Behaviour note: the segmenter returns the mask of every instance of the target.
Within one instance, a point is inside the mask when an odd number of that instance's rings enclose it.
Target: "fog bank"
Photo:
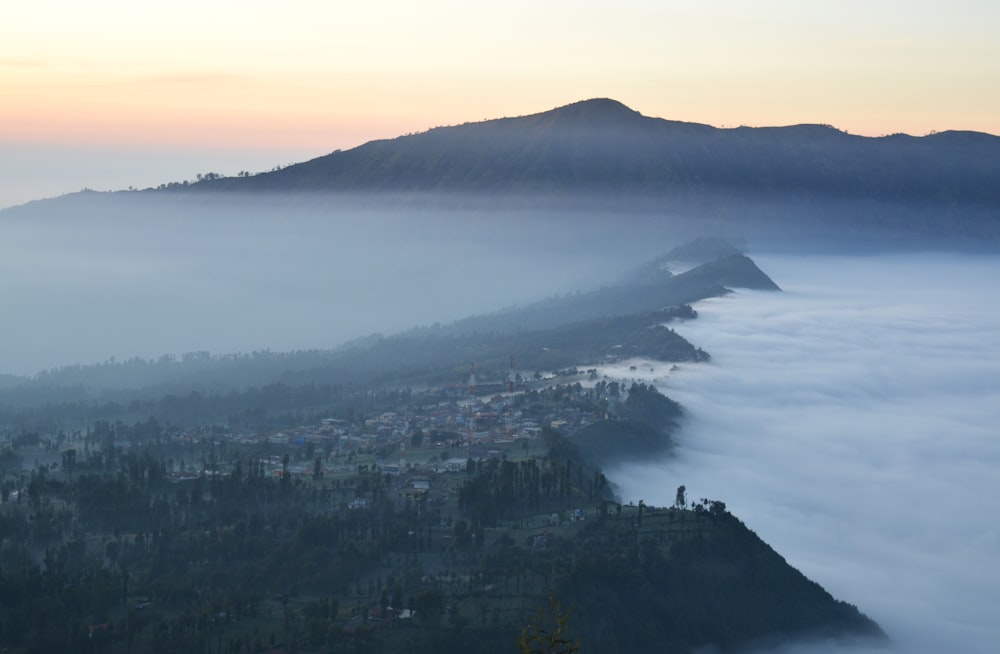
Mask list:
[[[658,255],[677,243],[664,237],[672,231],[671,221],[661,215],[632,219],[627,226],[612,217],[591,220],[586,214],[531,209],[494,212],[458,207],[417,206],[315,196],[222,196],[130,193],[109,195],[94,193],[0,216],[0,302],[5,316],[0,326],[0,373],[30,374],[55,366],[207,350],[216,353],[327,348],[373,332],[391,333],[420,325],[445,322],[557,294],[589,289],[619,278],[635,260]]]
[[[746,291],[696,304],[700,318],[677,327],[678,332],[714,356],[711,364],[687,365],[656,382],[687,409],[675,458],[611,471],[629,500],[671,505],[677,486],[686,484],[689,498],[718,498],[796,567],[841,599],[855,604],[880,623],[903,653],[994,652],[1000,637],[1000,474],[1000,440],[996,431],[1000,400],[1000,311],[994,282],[1000,278],[999,259],[906,255],[863,258],[756,256],[759,265],[787,292],[779,294]],[[861,649],[826,643],[780,650],[784,652],[857,652]],[[625,369],[608,373],[635,376]]]

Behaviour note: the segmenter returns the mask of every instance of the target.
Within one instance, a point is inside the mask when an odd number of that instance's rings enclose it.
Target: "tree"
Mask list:
[[[67,473],[71,473],[75,470],[77,459],[77,451],[74,449],[68,449],[63,451],[61,455],[62,459],[62,467]]]
[[[413,606],[416,615],[421,621],[424,624],[433,626],[439,623],[445,607],[445,598],[441,590],[435,589],[430,589],[420,593],[414,598]]]
[[[411,436],[411,444],[415,447],[419,447],[422,445],[424,438],[424,432],[418,428]]]
[[[684,485],[680,485],[677,490],[675,502],[675,507],[680,508],[684,508],[686,505],[686,488]]]
[[[580,648],[579,641],[568,636],[568,622],[573,608],[565,612],[553,594],[549,593],[549,608],[539,608],[535,620],[529,625],[523,628],[521,633],[517,640],[519,650],[524,654],[568,654],[579,652]]]
[[[455,523],[453,529],[454,533],[455,545],[460,549],[468,549],[468,548],[472,541],[472,536],[469,531],[468,524],[465,520],[460,520]]]

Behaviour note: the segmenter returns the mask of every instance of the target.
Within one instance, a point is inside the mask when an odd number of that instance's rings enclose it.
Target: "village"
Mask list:
[[[323,479],[349,479],[361,473],[390,475],[399,500],[417,499],[428,493],[439,503],[454,489],[434,490],[434,480],[445,473],[465,473],[470,463],[494,459],[521,459],[544,454],[543,429],[568,434],[598,422],[619,417],[627,385],[598,374],[598,369],[581,370],[574,368],[534,376],[530,381],[512,373],[506,380],[476,383],[474,367],[468,382],[405,392],[396,406],[365,418],[324,417],[312,424],[270,430],[228,429],[212,426],[183,429],[160,425],[153,419],[130,426],[99,423],[80,432],[34,435],[32,440],[5,438],[4,451],[18,451],[24,471],[41,468],[54,475],[63,471],[106,468],[112,456],[121,459],[134,449],[147,449],[154,440],[164,463],[162,474],[166,481],[182,485],[201,479],[224,479],[232,474],[237,461],[253,460],[259,475],[313,482]],[[4,502],[28,497],[27,475],[21,475],[19,484],[9,474],[3,489]],[[369,499],[359,496],[348,503],[348,508],[364,507]]]
[[[593,380],[597,372],[572,369],[527,383],[457,385],[412,393],[403,405],[357,421],[340,418],[325,418],[316,424],[263,432],[184,430],[169,435],[171,445],[192,455],[184,459],[176,458],[166,477],[175,484],[205,477],[224,477],[230,474],[234,451],[257,458],[264,474],[277,478],[312,480],[351,477],[361,473],[390,475],[399,499],[417,499],[430,492],[438,475],[467,472],[470,461],[526,458],[543,454],[547,447],[542,438],[543,429],[569,433],[616,415],[616,405],[625,399],[624,384]],[[365,506],[366,498],[358,498],[349,504],[351,508]]]
[[[114,571],[141,565],[148,576],[87,619],[88,639],[121,640],[123,622],[132,614],[136,624],[184,620],[183,607],[196,603],[206,615],[206,629],[238,642],[250,627],[274,643],[302,638],[287,621],[291,610],[303,623],[326,625],[309,640],[330,643],[369,637],[376,628],[388,642],[411,636],[393,630],[421,615],[419,629],[514,623],[537,606],[548,578],[547,567],[588,524],[609,519],[630,530],[655,517],[652,507],[620,503],[602,472],[566,445],[576,432],[629,424],[650,388],[603,376],[604,369],[570,370],[479,383],[471,372],[468,383],[393,391],[394,403],[370,404],[371,416],[356,408],[303,424],[272,429],[233,429],[215,425],[183,429],[150,418],[130,425],[100,421],[83,431],[15,435],[3,448],[20,456],[21,471],[5,473],[0,515],[10,520],[33,514],[36,525],[25,532],[26,540],[68,553],[69,543],[47,539],[39,525],[63,523],[63,533],[83,533],[77,556]],[[240,563],[260,572],[275,547],[287,548],[282,562],[250,590],[235,592],[230,559],[235,551],[258,553]],[[176,565],[186,571],[183,578],[162,575],[151,562],[168,541]],[[215,574],[214,589],[198,599],[185,589],[195,578]],[[523,569],[491,559],[504,550],[534,561]],[[649,363],[623,361],[611,372],[632,372]],[[664,529],[675,535],[696,525],[670,522]],[[339,558],[355,562],[331,567],[328,563]]]

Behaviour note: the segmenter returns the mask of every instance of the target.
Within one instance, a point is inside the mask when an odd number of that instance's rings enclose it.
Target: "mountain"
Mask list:
[[[678,272],[701,264],[742,254],[741,250],[726,240],[716,237],[701,237],[674,248],[669,252],[640,266],[627,275],[623,281],[632,284],[655,283]],[[777,287],[769,278],[764,283],[766,287],[772,290]],[[733,285],[747,287],[754,282],[740,284],[729,282]]]
[[[702,263],[678,275],[666,274],[653,275],[647,272],[660,264],[664,257],[643,265],[628,275],[619,283],[576,295],[552,298],[525,306],[458,321],[445,330],[461,333],[480,331],[519,331],[545,329],[576,322],[592,320],[605,316],[619,316],[654,311],[726,294],[733,287],[761,290],[781,290],[748,256],[736,253],[717,258],[709,257]],[[664,258],[672,260],[670,253]]]
[[[443,127],[366,144],[265,173],[230,178],[209,172],[195,182],[172,182],[138,192],[84,192],[1,210],[0,215],[11,220],[62,217],[72,220],[87,213],[114,217],[162,214],[212,216],[218,213],[280,216],[308,212],[331,222],[357,210],[399,214],[425,221],[458,212],[483,219],[495,229],[529,220],[552,227],[554,217],[572,217],[576,224],[617,222],[639,239],[665,237],[667,228],[680,239],[710,233],[780,249],[803,247],[857,251],[941,248],[996,251],[1000,244],[1000,138],[985,133],[950,131],[919,137],[897,134],[875,138],[849,134],[827,125],[722,128],[645,116],[612,99],[591,99],[536,114]]]
[[[247,177],[205,179],[194,188],[258,191],[480,191],[559,192],[575,190],[687,195],[720,190],[766,196],[781,194],[798,197],[867,199],[913,202],[1000,204],[1000,138],[984,133],[950,131],[917,137],[900,134],[875,138],[847,134],[827,125],[723,129],[706,125],[644,116],[612,99],[590,99],[536,114],[432,129],[427,132],[371,142],[268,173]]]

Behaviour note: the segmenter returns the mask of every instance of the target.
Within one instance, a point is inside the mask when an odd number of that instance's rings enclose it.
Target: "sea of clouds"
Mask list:
[[[755,260],[785,291],[778,293],[739,290],[729,296],[697,303],[699,318],[675,329],[712,355],[712,363],[683,366],[667,374],[638,365],[638,369],[687,409],[673,457],[610,471],[628,500],[670,505],[680,484],[686,485],[689,499],[718,499],[804,574],[875,619],[891,637],[894,651],[912,654],[951,652],[992,654],[1000,644],[1000,300],[1000,258],[913,254],[860,257],[755,256]],[[865,646],[831,643],[789,645],[780,652],[863,652]],[[606,374],[636,377],[627,367]]]

